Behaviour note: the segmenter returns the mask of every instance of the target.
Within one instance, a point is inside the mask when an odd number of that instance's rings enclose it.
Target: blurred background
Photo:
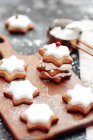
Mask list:
[[[20,46],[21,47],[16,50],[20,53],[22,53],[22,49],[24,54],[31,54],[37,50],[37,46],[30,49],[30,46],[33,46],[33,43],[39,47],[40,44],[46,40],[46,31],[53,20],[57,18],[69,18],[77,20],[80,19],[92,19],[93,13],[93,1],[91,0],[0,0],[0,32],[11,36],[11,41],[11,42],[14,47],[15,50],[17,45],[18,46],[19,44]],[[15,14],[23,14],[27,15],[35,22],[36,26],[34,32],[29,32],[25,37],[27,37],[27,39],[25,39],[24,36],[12,36],[5,30],[4,24],[3,24],[6,19]],[[24,43],[27,46],[25,47],[24,48]],[[30,37],[30,42],[29,40]],[[16,46],[14,45],[16,44]]]

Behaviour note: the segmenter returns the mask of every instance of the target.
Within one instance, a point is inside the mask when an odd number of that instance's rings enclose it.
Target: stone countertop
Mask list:
[[[46,32],[48,28],[48,27],[52,21],[53,20],[57,18],[69,18],[77,20],[79,19],[83,19],[87,18],[92,19],[93,11],[93,6],[92,8],[93,2],[92,0],[89,1],[87,0],[43,0],[0,0],[0,33],[6,34],[9,38],[13,48],[19,53],[21,54],[25,54],[30,55],[34,53],[40,48],[41,44],[45,42],[46,40]],[[23,14],[27,15],[34,21],[35,25],[36,26],[34,31],[31,32],[31,31],[24,35],[15,34],[15,35],[8,33],[4,26],[4,21],[9,17],[13,15],[14,14]],[[59,137],[57,140],[85,140],[86,138],[86,136],[85,129],[83,129],[73,133]],[[0,119],[0,140],[12,140],[13,138],[4,125]],[[74,59],[73,69],[75,73],[79,76],[79,68],[78,53],[74,54],[71,55]]]

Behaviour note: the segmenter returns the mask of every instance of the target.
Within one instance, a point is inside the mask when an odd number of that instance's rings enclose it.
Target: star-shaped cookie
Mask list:
[[[49,105],[43,103],[39,104],[33,103],[35,104],[33,104],[25,111],[23,113],[20,117],[22,121],[25,121],[23,122],[27,123],[27,128],[28,130],[32,130],[39,129],[45,131],[49,131],[49,130],[51,126],[51,124],[56,123],[57,123],[58,119],[58,118],[54,113],[49,106]]]
[[[47,44],[49,45],[44,45],[44,47],[39,50],[40,55],[43,57],[43,61],[48,63],[52,63],[56,66],[59,67],[63,64],[71,64],[72,62],[72,58],[71,58],[69,50],[67,46],[64,46],[60,44],[58,46],[58,41],[57,43]]]
[[[5,59],[0,60],[0,77],[3,77],[9,82],[13,80],[18,78],[18,79],[22,78],[22,79],[26,77],[26,70],[25,72],[27,65],[26,66],[25,62],[23,59],[19,59],[15,56],[13,55],[7,58],[3,58]]]
[[[11,98],[13,100],[13,104],[15,105],[19,105],[23,103],[27,104],[31,104],[33,101],[33,97],[35,97],[39,95],[40,91],[34,86],[33,86],[29,80],[23,80],[19,81],[12,81],[9,86],[4,92],[4,95],[7,97]]]
[[[67,103],[67,110],[73,112],[78,112],[76,111],[83,113],[83,114],[87,114],[92,108],[93,110],[93,94],[91,90],[91,88],[82,86],[82,85],[77,84],[73,89],[67,91],[67,93],[63,95],[62,99]]]
[[[69,69],[71,69],[71,65],[69,64],[64,64],[60,67],[56,67],[55,65],[51,63],[47,63],[43,62],[40,61],[40,63],[37,67],[37,70],[41,72],[46,72],[52,77],[60,73],[69,73]]]
[[[11,17],[5,22],[5,24],[9,32],[14,32],[25,33],[29,30],[33,28],[33,24],[31,20],[25,15],[15,15]]]
[[[54,82],[55,83],[59,83],[63,80],[69,79],[71,77],[71,73],[70,72],[66,73],[61,73],[57,74],[54,76],[49,76],[51,75],[47,72],[41,72],[39,77],[44,80],[50,80]]]

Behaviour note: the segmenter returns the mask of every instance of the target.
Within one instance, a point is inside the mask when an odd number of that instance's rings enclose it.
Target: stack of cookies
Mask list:
[[[70,53],[68,47],[66,46],[61,45],[60,42],[55,42],[57,43],[47,44],[49,45],[44,45],[44,47],[39,50],[39,54],[42,56],[42,60],[41,58],[40,63],[38,67],[37,66],[37,70],[41,71],[40,72],[40,78],[43,79],[47,80],[51,80],[56,83],[59,83],[64,79],[70,78],[71,74],[69,70],[71,68],[71,64],[73,60],[72,59],[70,55]]]

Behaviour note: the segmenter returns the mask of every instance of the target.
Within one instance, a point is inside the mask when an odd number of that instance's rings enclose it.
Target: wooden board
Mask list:
[[[93,112],[91,112],[86,116],[82,116],[82,115],[78,113],[74,113],[72,114],[67,112],[65,107],[66,107],[65,103],[62,100],[62,94],[65,94],[67,90],[73,88],[75,84],[80,83],[81,85],[81,82],[76,75],[72,72],[72,76],[70,80],[67,80],[57,85],[51,82],[47,81],[43,81],[39,79],[39,73],[36,69],[36,68],[39,63],[40,56],[37,54],[30,56],[20,56],[15,52],[12,49],[6,37],[2,36],[5,40],[7,40],[2,43],[0,43],[0,52],[2,55],[2,57],[10,56],[10,55],[14,54],[21,58],[25,58],[23,59],[29,64],[27,70],[27,76],[26,78],[30,80],[35,86],[41,90],[41,92],[40,96],[36,97],[34,100],[35,103],[45,103],[49,104],[52,109],[59,118],[59,120],[57,124],[52,126],[49,132],[47,133],[37,130],[29,132],[28,130],[27,132],[26,124],[22,122],[21,122],[19,117],[22,112],[27,108],[30,106],[28,105],[23,105],[25,104],[15,107],[14,108],[12,101],[4,96],[3,93],[4,88],[6,87],[8,83],[2,78],[0,78],[0,111],[1,117],[4,122],[8,128],[15,139],[19,140],[19,139],[23,140],[40,139],[38,140],[46,139],[50,140],[49,139],[54,137],[60,134],[63,134],[72,131],[74,131],[80,128],[88,126],[88,125],[93,123]]]

